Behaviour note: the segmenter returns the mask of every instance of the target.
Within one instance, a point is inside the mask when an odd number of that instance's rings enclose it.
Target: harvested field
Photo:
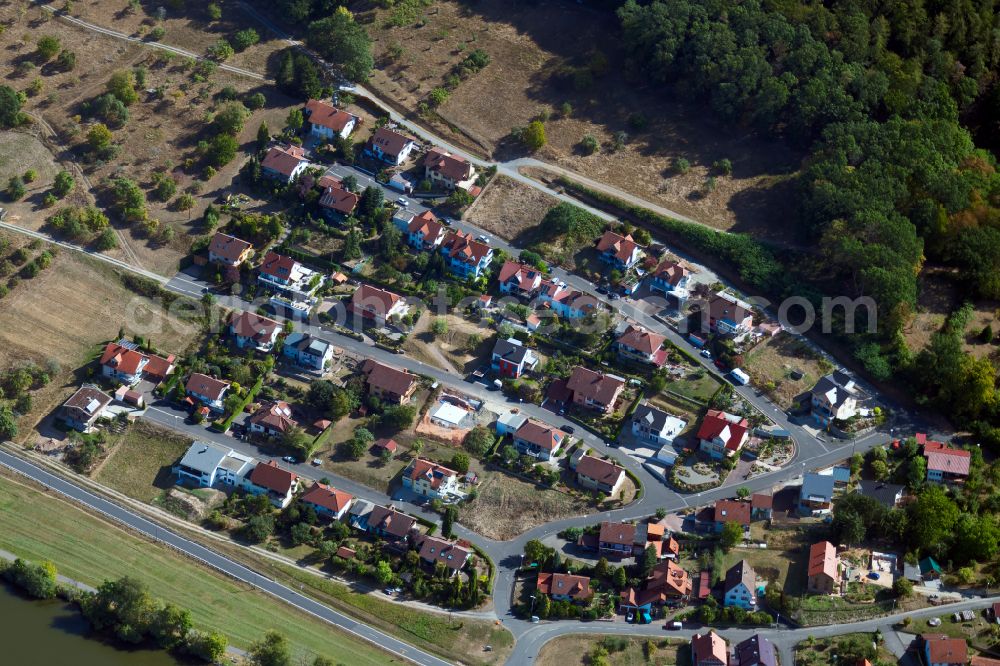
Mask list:
[[[110,444],[111,454],[101,465],[94,476],[95,480],[136,499],[151,503],[164,490],[174,485],[170,469],[186,452],[192,440],[177,433],[159,428],[141,420],[133,423],[124,434]]]
[[[559,202],[556,198],[506,176],[500,175],[492,179],[490,183],[465,215],[466,221],[509,241],[524,235],[532,228],[538,225],[549,210]]]
[[[554,490],[543,490],[530,483],[501,472],[496,472],[484,477],[478,488],[477,499],[459,506],[459,522],[480,534],[493,539],[508,540],[541,524],[588,512],[587,505],[567,494]]]
[[[810,389],[821,376],[833,370],[831,364],[820,356],[805,341],[786,333],[780,333],[775,337],[763,342],[746,355],[744,368],[751,376],[754,385],[763,387],[770,383],[774,386],[773,397],[784,410],[792,405],[795,397]],[[796,381],[792,376],[793,371],[802,372],[802,377]]]

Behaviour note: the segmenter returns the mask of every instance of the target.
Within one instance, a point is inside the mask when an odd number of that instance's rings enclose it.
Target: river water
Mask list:
[[[60,666],[64,664],[74,666],[178,666],[183,663],[162,650],[148,649],[120,649],[91,635],[89,625],[76,608],[60,600],[34,601],[21,596],[10,586],[0,582],[0,664],[7,666]]]

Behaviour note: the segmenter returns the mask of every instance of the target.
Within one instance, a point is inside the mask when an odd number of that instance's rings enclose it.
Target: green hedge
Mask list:
[[[224,433],[228,430],[236,416],[243,412],[246,407],[255,397],[263,385],[263,375],[258,379],[248,392],[247,395],[241,403],[239,408],[229,415],[223,421],[213,421],[212,428]]]

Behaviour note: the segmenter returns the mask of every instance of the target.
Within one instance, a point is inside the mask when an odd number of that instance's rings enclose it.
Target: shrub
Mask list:
[[[673,159],[672,168],[675,173],[682,175],[687,173],[690,169],[690,163],[687,159],[683,157]]]
[[[149,36],[152,41],[158,41],[162,40],[165,35],[166,31],[164,27],[160,26],[156,26],[150,31]]]
[[[590,155],[597,151],[599,144],[597,139],[592,135],[588,134],[583,137],[580,143],[581,151],[586,155]]]
[[[232,44],[236,51],[242,51],[258,43],[259,41],[259,34],[252,28],[248,28],[234,33]]]

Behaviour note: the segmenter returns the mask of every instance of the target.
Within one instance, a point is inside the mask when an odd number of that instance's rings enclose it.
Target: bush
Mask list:
[[[266,98],[264,94],[259,92],[246,96],[245,104],[248,109],[255,110],[263,108],[266,104]]]
[[[149,36],[152,41],[158,41],[162,40],[165,35],[166,31],[164,27],[160,26],[156,26],[150,31]]]
[[[62,170],[56,174],[53,185],[53,191],[56,196],[61,198],[67,195],[73,188],[75,184],[75,180],[73,177],[68,171]]]
[[[673,171],[678,174],[682,175],[688,173],[691,167],[690,163],[685,157],[680,157],[673,160],[672,167]]]
[[[55,597],[58,589],[56,567],[50,562],[44,562],[40,564],[33,564],[19,558],[3,571],[3,576],[31,597],[37,599],[51,599]]]
[[[37,44],[36,52],[40,59],[44,61],[49,61],[59,53],[61,47],[60,40],[54,36],[47,35],[38,39]]]
[[[170,200],[176,192],[177,188],[177,183],[170,176],[163,175],[159,179],[154,191],[154,193],[157,199],[163,202]]]
[[[207,49],[208,55],[215,60],[223,62],[233,56],[235,52],[233,48],[227,40],[221,38]]]
[[[599,141],[592,135],[588,134],[583,137],[580,143],[581,152],[582,152],[586,155],[590,155],[596,152],[599,147]]]
[[[242,51],[258,43],[260,38],[257,32],[252,28],[247,28],[247,29],[236,32],[233,36],[232,44],[236,51]]]
[[[6,193],[9,200],[16,201],[24,197],[26,193],[26,189],[20,176],[11,176],[8,182]]]
[[[486,428],[482,426],[477,426],[470,431],[466,436],[463,442],[464,448],[472,454],[480,458],[484,456],[492,446],[495,440],[493,434]]]

